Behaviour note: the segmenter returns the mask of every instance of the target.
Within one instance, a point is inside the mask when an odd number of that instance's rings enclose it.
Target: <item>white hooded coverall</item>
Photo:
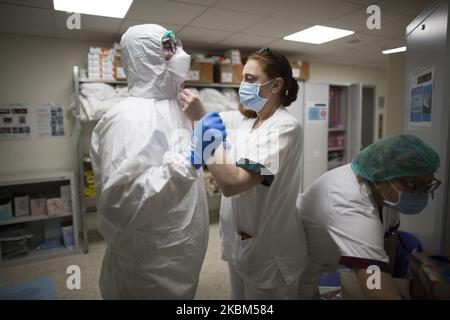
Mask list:
[[[177,129],[192,131],[191,123],[182,113],[176,101],[177,93],[186,75],[177,74],[169,69],[170,63],[164,59],[161,39],[166,29],[158,25],[147,24],[131,27],[121,38],[122,62],[127,76],[129,92],[131,96],[111,109],[100,121],[94,129],[90,150],[95,179],[99,217],[98,226],[107,243],[100,279],[101,295],[106,299],[194,299],[200,271],[205,255],[208,238],[208,218],[206,198],[201,170],[197,171],[185,157],[176,152],[172,134]]]

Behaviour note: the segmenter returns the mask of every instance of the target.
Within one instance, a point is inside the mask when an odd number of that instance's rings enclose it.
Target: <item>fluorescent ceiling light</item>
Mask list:
[[[103,16],[117,18],[124,18],[130,7],[133,1],[134,0],[53,0],[54,9],[60,11],[72,12],[91,15]]]
[[[354,34],[354,31],[334,28],[324,26],[316,25],[309,28],[289,35],[284,37],[283,39],[291,41],[303,42],[307,43],[320,44],[324,43],[341,38]]]
[[[407,50],[407,47],[405,46],[401,47],[385,50],[381,52],[384,54],[390,54],[394,53],[403,52]]]

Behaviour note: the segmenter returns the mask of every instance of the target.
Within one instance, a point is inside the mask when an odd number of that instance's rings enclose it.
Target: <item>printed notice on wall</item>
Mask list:
[[[62,106],[52,103],[47,104],[43,104],[36,107],[37,121],[38,134],[40,138],[51,137],[59,137],[64,136],[64,109]]]
[[[410,78],[409,113],[409,125],[429,126],[431,125],[432,115],[432,94],[433,90],[434,68],[431,68],[419,73],[414,75]]]
[[[29,108],[23,104],[19,103],[15,103],[13,104],[6,104],[0,106],[0,141],[31,140],[31,131],[29,113]]]
[[[328,103],[326,102],[308,102],[307,105],[307,121],[312,122],[324,122],[328,121]]]

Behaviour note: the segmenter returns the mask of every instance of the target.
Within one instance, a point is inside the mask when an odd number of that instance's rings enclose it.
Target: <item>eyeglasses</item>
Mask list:
[[[436,189],[440,186],[442,182],[437,179],[434,178],[428,185],[424,186],[420,186],[418,187],[413,184],[410,182],[403,181],[404,184],[411,190],[413,190],[412,194],[413,192],[414,194],[419,193],[428,193],[433,194]]]

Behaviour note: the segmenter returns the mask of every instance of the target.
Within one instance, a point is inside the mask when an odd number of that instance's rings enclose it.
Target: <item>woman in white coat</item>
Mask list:
[[[207,163],[209,169],[220,187],[223,194],[220,211],[220,232],[222,243],[222,258],[228,262],[231,282],[231,299],[295,299],[298,277],[305,258],[303,231],[296,223],[296,200],[300,185],[300,158],[302,146],[302,129],[300,123],[285,109],[297,98],[298,84],[292,76],[291,66],[285,57],[265,47],[249,57],[243,71],[244,80],[241,84],[239,91],[240,100],[244,107],[239,111],[224,112],[220,114],[228,134],[226,151],[217,149],[213,163]],[[197,94],[185,89],[180,95],[181,106],[186,112],[196,114],[198,118],[205,112]]]
[[[399,135],[378,141],[359,152],[350,164],[332,170],[319,177],[299,198],[300,217],[306,231],[308,250],[308,263],[301,277],[299,288],[299,297],[305,299],[319,299],[318,283],[322,272],[336,271],[339,265],[350,268],[355,272],[365,299],[400,299],[401,297],[394,284],[391,274],[396,245],[396,236],[400,223],[399,212],[405,214],[418,214],[426,207],[429,196],[441,183],[433,176],[439,166],[439,156],[423,141],[413,135]],[[379,269],[380,288],[368,288],[367,283],[368,277],[373,274],[366,269],[371,266]]]
[[[148,24],[131,27],[121,38],[122,60],[127,77],[129,91],[131,96],[111,109],[100,121],[95,128],[92,137],[91,154],[97,193],[97,205],[99,216],[98,226],[107,243],[100,279],[101,295],[106,299],[193,299],[196,291],[200,271],[207,247],[208,235],[208,216],[206,198],[201,170],[181,153],[187,150],[176,144],[178,136],[173,134],[184,130],[189,136],[192,131],[192,123],[179,109],[176,98],[182,83],[186,78],[191,59],[181,48],[174,35],[159,25]],[[210,128],[223,129],[219,115],[208,114],[197,132]]]

